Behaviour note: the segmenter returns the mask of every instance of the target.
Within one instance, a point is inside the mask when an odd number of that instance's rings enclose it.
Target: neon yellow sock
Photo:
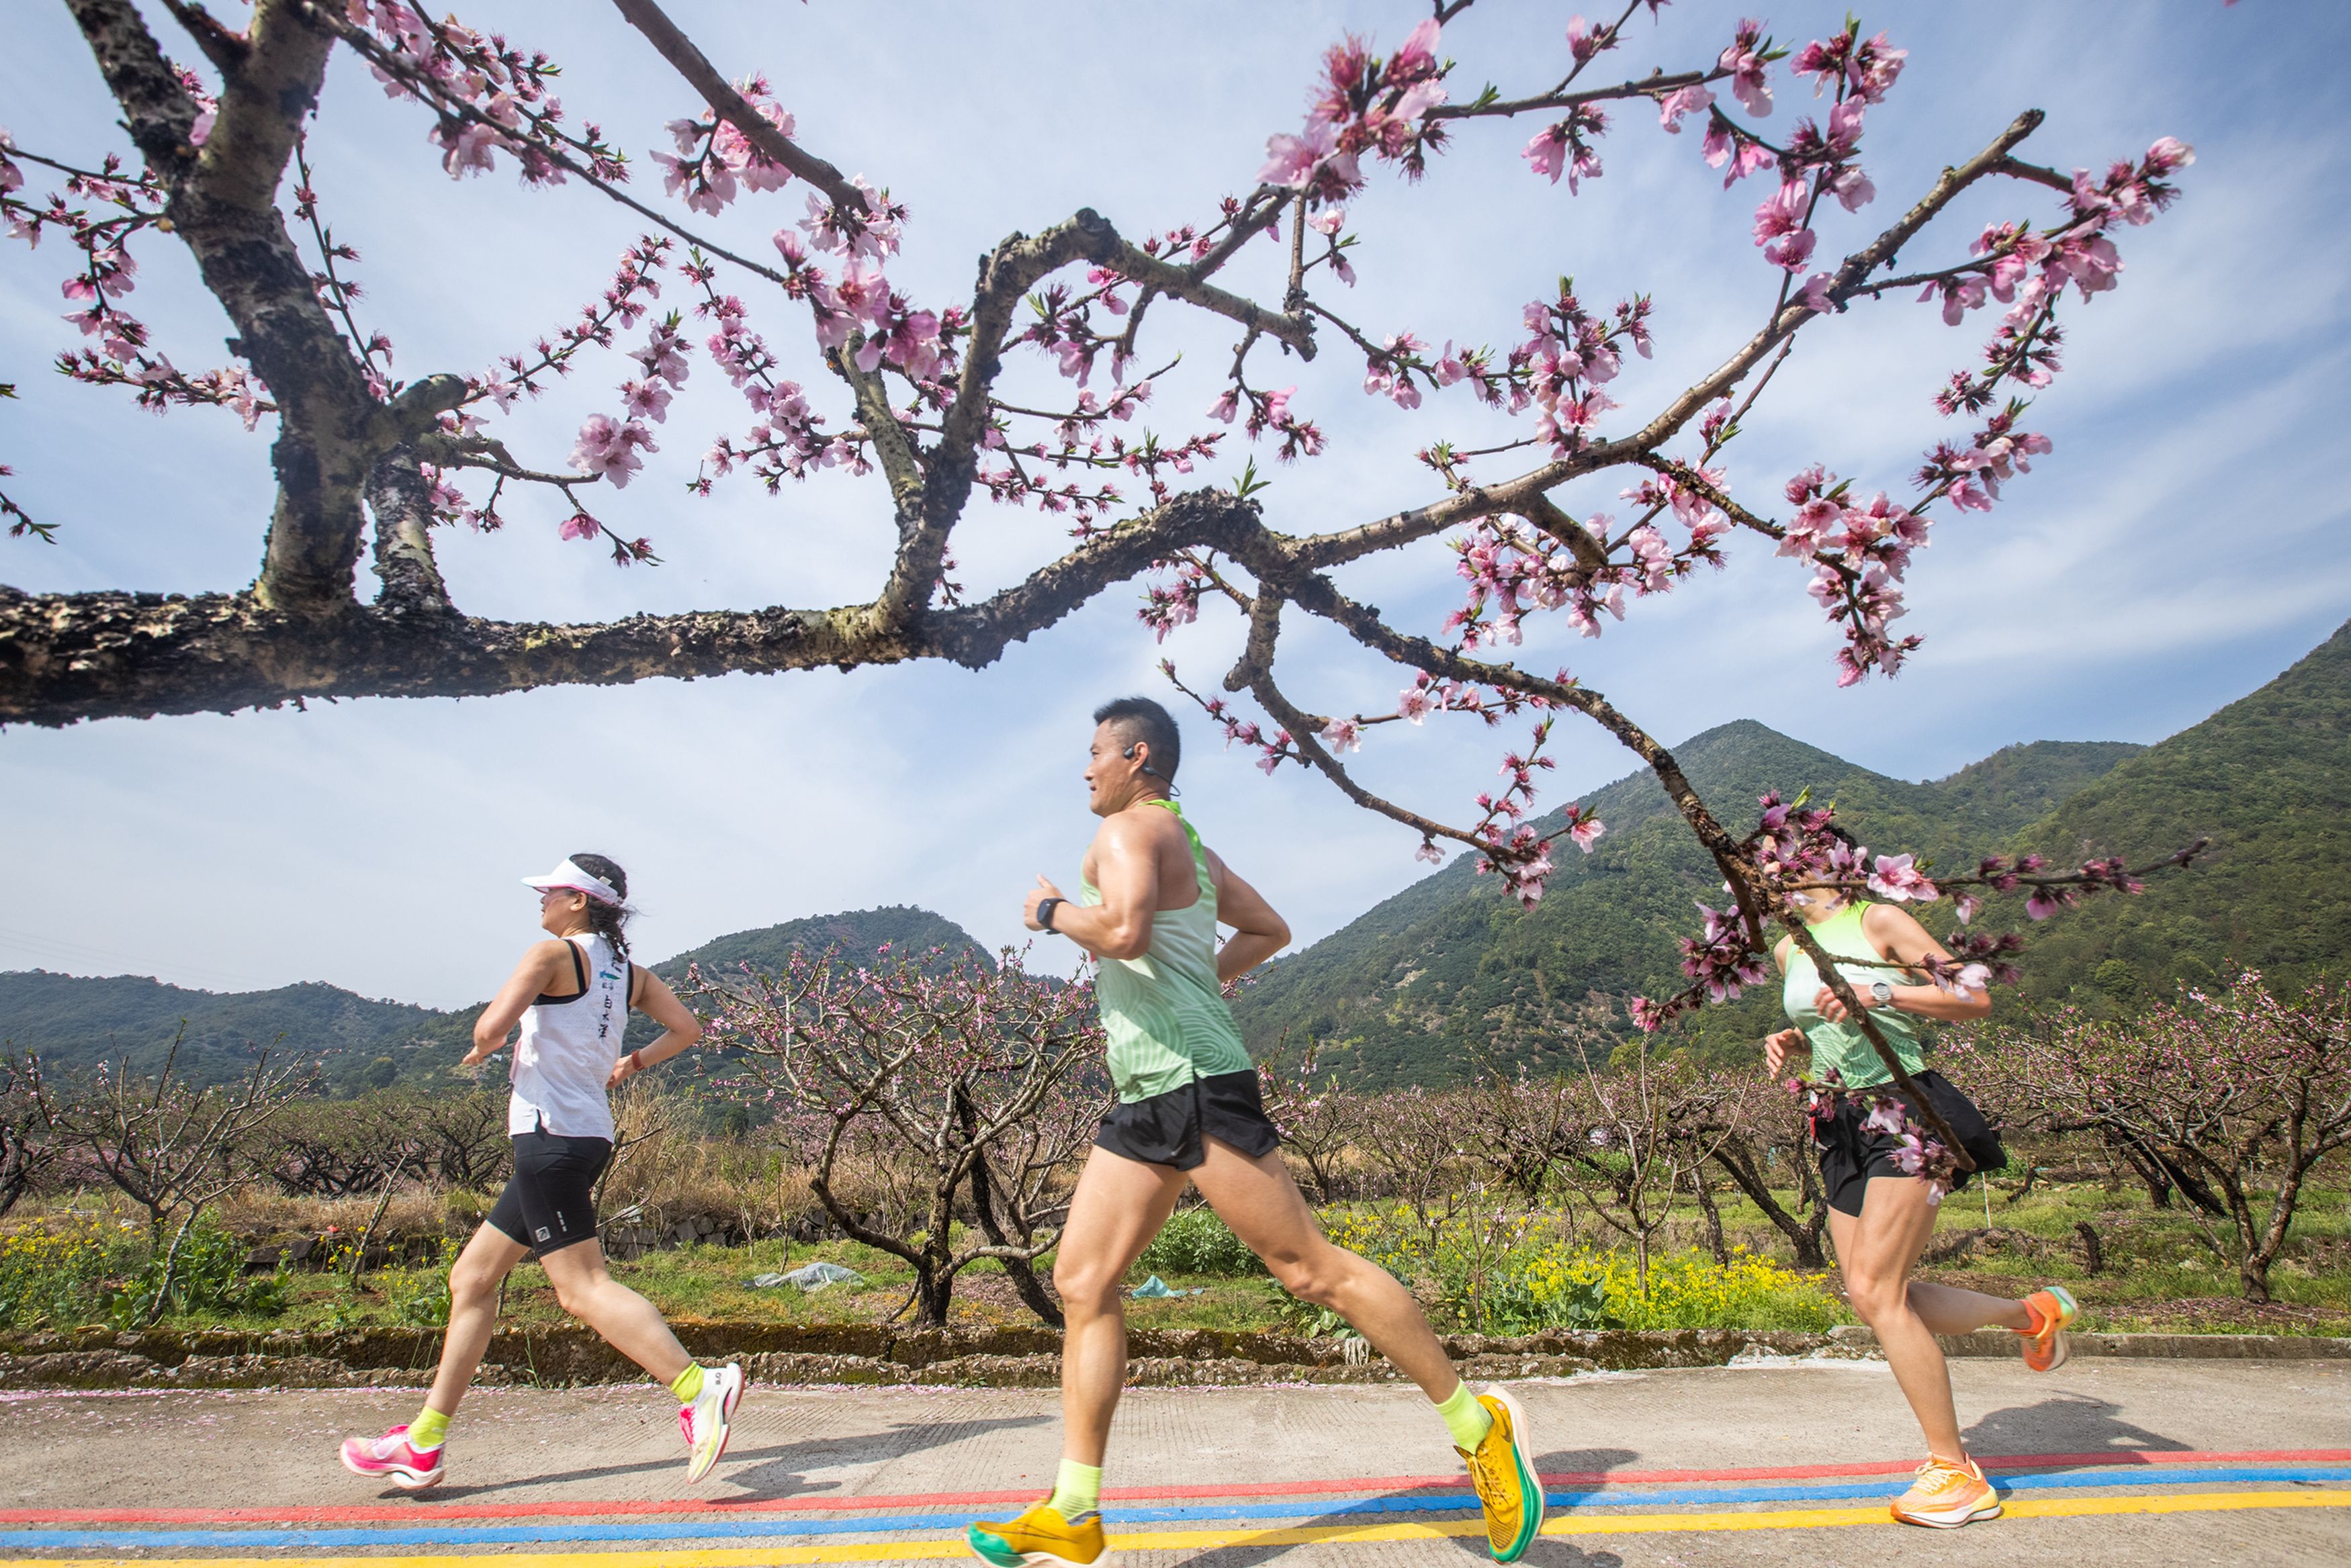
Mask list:
[[[1072,1521],[1087,1513],[1098,1511],[1102,1470],[1101,1467],[1084,1465],[1065,1458],[1061,1460],[1056,1484],[1050,1504],[1066,1521]]]
[[[1493,1427],[1492,1417],[1472,1394],[1466,1383],[1461,1383],[1448,1398],[1437,1404],[1437,1411],[1446,1423],[1457,1446],[1466,1451],[1474,1451]]]
[[[407,1441],[412,1449],[422,1451],[435,1449],[444,1443],[451,1417],[427,1407],[411,1421],[407,1430]]]
[[[704,1369],[697,1364],[691,1365],[668,1386],[682,1405],[692,1405],[698,1397],[705,1381]]]

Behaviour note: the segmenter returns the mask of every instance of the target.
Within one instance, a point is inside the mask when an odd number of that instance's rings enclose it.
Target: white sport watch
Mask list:
[[[1879,980],[1873,982],[1870,988],[1871,995],[1877,1005],[1881,1007],[1888,1006],[1892,1003],[1894,989],[1890,982],[1884,980]]]

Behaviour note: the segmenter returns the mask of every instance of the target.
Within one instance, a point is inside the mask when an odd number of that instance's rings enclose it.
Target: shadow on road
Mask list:
[[[883,1431],[777,1446],[743,1456],[765,1461],[748,1469],[730,1462],[721,1480],[733,1490],[724,1501],[746,1501],[841,1491],[844,1483],[835,1479],[810,1481],[803,1471],[876,1464],[1001,1430],[1058,1423],[1059,1414],[1040,1414],[965,1420],[898,1422]],[[1035,1488],[1040,1493],[1050,1489],[1050,1472]]]
[[[2132,1450],[2188,1451],[2190,1446],[2120,1419],[2118,1405],[2081,1395],[2057,1395],[2032,1405],[2010,1407],[1988,1414],[1964,1433],[1970,1449],[1980,1457],[2059,1453],[2073,1455],[2115,1455],[2107,1463],[2128,1463]],[[2086,1459],[2072,1464],[2049,1467],[2057,1470],[2089,1468],[2102,1461]]]
[[[1428,1522],[1478,1517],[1474,1508],[1458,1512],[1384,1513],[1334,1511],[1266,1526],[1268,1532],[1318,1528],[1370,1527],[1412,1521]],[[1634,1451],[1616,1449],[1552,1450],[1537,1458],[1538,1473],[1601,1477],[1638,1457]],[[1181,1560],[1189,1568],[1253,1568],[1278,1560],[1293,1552],[1313,1552],[1320,1548],[1270,1542],[1260,1544],[1244,1543],[1202,1551]],[[1587,1552],[1559,1536],[1543,1536],[1531,1544],[1523,1561],[1539,1568],[1622,1568],[1622,1558],[1612,1552]],[[1482,1533],[1416,1543],[1429,1552],[1431,1561],[1448,1561],[1456,1553],[1465,1562],[1485,1563],[1491,1560]],[[1119,1528],[1113,1513],[1106,1521],[1114,1532]],[[1465,1474],[1459,1485],[1466,1491],[1469,1483]],[[1554,1492],[1552,1518],[1559,1516]]]
[[[833,1478],[810,1483],[804,1471],[878,1463],[999,1429],[1037,1425],[1056,1417],[1041,1415],[945,1422],[900,1422],[882,1431],[778,1444],[755,1449],[731,1448],[719,1473],[720,1483],[730,1490],[710,1500],[716,1506],[801,1496],[842,1493],[843,1481]],[[435,1501],[486,1497],[514,1490],[683,1470],[683,1457],[632,1463],[578,1469],[475,1486],[444,1486],[432,1493]]]

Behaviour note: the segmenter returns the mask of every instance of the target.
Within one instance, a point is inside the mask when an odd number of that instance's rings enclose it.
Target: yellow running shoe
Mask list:
[[[1516,1398],[1501,1387],[1490,1387],[1478,1398],[1494,1423],[1474,1451],[1457,1449],[1467,1464],[1484,1512],[1491,1553],[1499,1563],[1515,1563],[1525,1553],[1542,1524],[1547,1502],[1532,1463],[1524,1414]]]
[[[1059,1564],[1080,1568],[1097,1563],[1104,1557],[1104,1540],[1099,1512],[1089,1511],[1073,1520],[1065,1520],[1050,1504],[1050,1497],[1010,1521],[978,1521],[968,1527],[966,1540],[976,1555],[998,1568],[1032,1568],[1039,1564]]]
[[[2066,1330],[2078,1314],[2078,1306],[2065,1288],[2052,1284],[2023,1298],[2034,1319],[2034,1329],[2018,1332],[2022,1342],[2022,1358],[2030,1370],[2047,1373],[2064,1364],[2071,1353]]]
[[[1898,1521],[1936,1528],[1955,1528],[1976,1521],[1999,1517],[2003,1505],[1972,1458],[1959,1464],[1932,1455],[1917,1470],[1912,1487],[1891,1503],[1892,1517]]]

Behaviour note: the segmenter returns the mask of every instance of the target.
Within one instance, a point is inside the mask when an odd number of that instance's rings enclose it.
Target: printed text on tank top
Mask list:
[[[569,950],[575,989],[569,992],[538,993],[532,1005],[557,1005],[579,1000],[587,991],[586,967],[577,941],[569,939],[563,939]],[[635,1007],[643,971],[632,961],[628,967],[627,1005]]]

